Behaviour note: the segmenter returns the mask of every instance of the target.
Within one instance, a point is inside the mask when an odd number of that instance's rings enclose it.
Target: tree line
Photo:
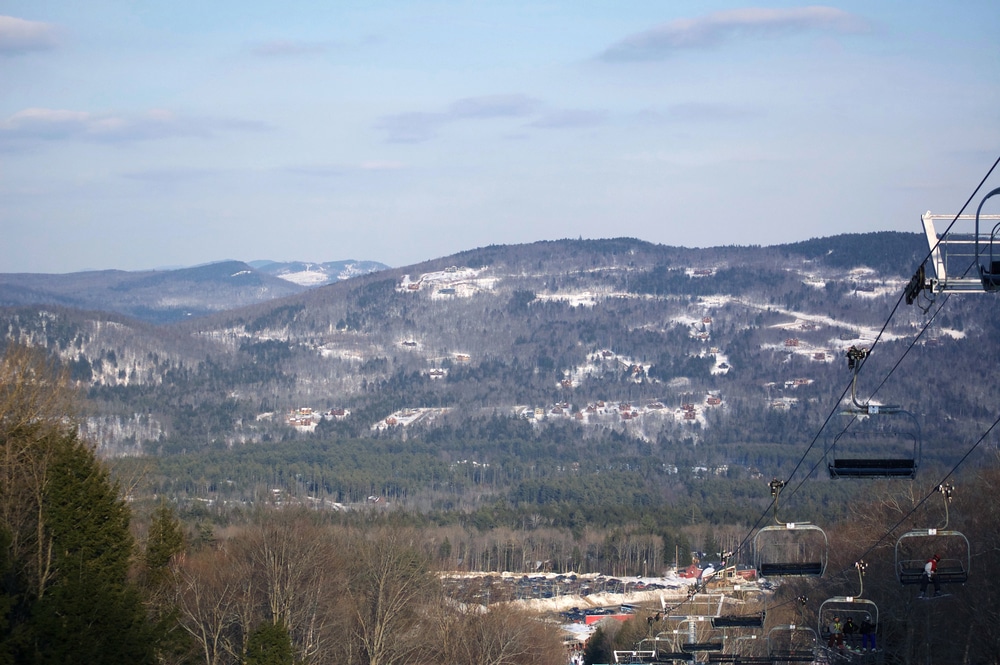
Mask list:
[[[316,512],[261,512],[221,533],[189,530],[163,501],[137,524],[125,496],[135,487],[123,487],[95,455],[92,446],[76,437],[74,397],[66,374],[40,352],[12,344],[0,364],[0,663],[190,663],[221,664],[363,663],[367,665],[432,662],[557,665],[566,657],[557,632],[510,607],[468,612],[445,601],[440,582],[419,547],[420,533],[398,529],[353,529],[329,523]]]

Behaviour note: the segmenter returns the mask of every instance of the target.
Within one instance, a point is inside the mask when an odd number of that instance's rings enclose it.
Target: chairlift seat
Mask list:
[[[714,628],[731,627],[759,627],[764,625],[764,614],[757,614],[755,615],[724,615],[713,617],[712,622]]]
[[[821,576],[823,572],[823,564],[820,560],[815,562],[761,562],[758,568],[759,575],[764,577],[781,576]]]
[[[723,649],[723,642],[696,642],[694,643],[683,643],[681,646],[682,651],[688,653],[698,652],[719,651]]]
[[[1000,261],[995,260],[990,262],[988,270],[986,265],[980,265],[980,275],[984,290],[992,292],[1000,289]]]
[[[938,567],[935,577],[937,580],[938,584],[964,584],[968,578],[968,573],[959,562],[949,563],[941,562]],[[912,565],[908,566],[900,566],[899,575],[899,580],[904,585],[916,585],[922,582],[924,569],[923,565],[915,566]]]
[[[813,662],[816,657],[815,651],[811,649],[793,650],[771,652],[770,657],[771,662]]]
[[[908,458],[878,459],[873,458],[857,458],[853,459],[834,459],[833,463],[829,465],[830,478],[847,477],[855,477],[866,478],[877,477],[914,478],[916,471],[916,460]]]

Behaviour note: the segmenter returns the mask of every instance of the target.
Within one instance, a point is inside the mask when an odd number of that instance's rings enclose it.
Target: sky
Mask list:
[[[373,260],[399,267],[483,246],[558,239],[627,237],[676,246],[769,245],[847,233],[893,230],[919,232],[922,212],[958,213],[1000,155],[1000,1],[869,0],[818,5],[674,0],[400,0],[274,1],[0,0],[0,272],[64,273],[95,269],[138,270],[195,265],[222,260]],[[993,172],[978,197],[1000,184],[1000,174]]]

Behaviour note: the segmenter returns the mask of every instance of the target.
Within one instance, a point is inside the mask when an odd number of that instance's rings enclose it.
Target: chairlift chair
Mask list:
[[[656,652],[652,650],[615,650],[613,654],[616,663],[630,664],[651,663],[657,662]]]
[[[996,188],[984,197],[977,209],[976,218],[976,238],[975,251],[977,259],[977,266],[984,291],[993,292],[1000,290],[1000,245],[997,246],[995,255],[994,248],[1000,228],[1000,222],[995,223],[988,235],[980,232],[980,216],[982,208],[986,201],[994,195],[1000,193],[1000,188]],[[981,253],[980,249],[981,240],[983,248]]]
[[[755,597],[752,603],[748,603],[746,598],[739,600],[745,606],[750,604],[752,611],[745,611],[741,613],[730,613],[722,614],[712,617],[712,625],[717,628],[758,628],[763,627],[766,614],[765,594],[758,588],[754,586]],[[738,584],[734,590],[742,590]]]
[[[959,531],[947,529],[949,519],[948,508],[954,488],[950,485],[941,485],[936,489],[943,494],[945,505],[945,521],[942,528],[915,529],[902,534],[897,541],[895,548],[895,564],[898,581],[903,585],[916,585],[922,582],[925,563],[932,554],[938,554],[941,558],[937,566],[936,578],[938,584],[963,584],[967,581],[971,564],[971,546],[966,536]]]
[[[657,662],[693,662],[695,659],[695,654],[691,652],[682,652],[677,645],[678,637],[676,630],[671,632],[661,632],[651,639],[648,638],[640,641],[640,645],[652,640],[656,656]],[[668,646],[662,646],[660,642],[666,642]]]
[[[718,652],[723,650],[723,642],[724,636],[721,631],[715,629],[711,621],[707,621],[710,617],[692,616],[683,619],[678,623],[676,633],[685,637],[680,643],[680,651],[684,653]],[[687,631],[680,629],[683,624],[687,624]],[[708,626],[709,630],[698,630],[702,626]]]
[[[982,207],[988,199],[1000,192],[1000,188],[995,188],[982,199],[975,215],[946,215],[926,213],[921,218],[930,251],[930,260],[936,277],[927,278],[918,269],[919,284],[911,283],[907,290],[907,302],[912,303],[918,292],[925,289],[931,292],[987,293],[1000,291],[1000,245],[995,244],[1000,240],[1000,215],[981,215]],[[934,224],[945,222],[952,226],[945,234],[939,235]],[[986,230],[992,222],[992,230]]]
[[[776,524],[761,528],[754,537],[754,562],[757,573],[760,577],[783,576],[822,576],[826,569],[829,545],[827,536],[821,528],[808,522],[786,523],[780,521],[777,514],[779,493],[784,486],[784,481],[774,480],[769,484],[774,498],[774,517]]]
[[[864,574],[867,566],[863,561],[859,561],[854,564],[859,574],[859,588],[856,595],[842,596],[834,596],[823,601],[817,614],[818,626],[818,633],[824,637],[827,629],[833,618],[842,616],[851,618],[856,620],[856,624],[859,628],[865,618],[873,625],[878,625],[879,615],[879,608],[875,602],[861,597],[864,591]]]
[[[784,662],[811,662],[816,660],[818,651],[818,634],[811,628],[794,624],[774,626],[768,632],[767,640],[769,657],[773,663]]]
[[[857,396],[857,375],[869,353],[869,349],[853,346],[847,351],[848,367],[853,372],[850,404],[840,412],[855,419],[845,429],[836,436],[825,451],[830,478],[914,478],[919,465],[921,450],[920,426],[914,416],[897,405],[874,404],[870,400],[863,402]]]
[[[707,655],[707,663],[731,663],[735,665],[771,665],[772,661],[769,656],[760,655],[760,650],[766,647],[766,640],[758,638],[757,634],[727,640],[727,649],[733,650],[724,652],[712,652]],[[752,645],[748,649],[743,645]],[[748,650],[754,653],[743,653]]]
[[[914,415],[904,410],[881,411],[870,405],[869,415],[860,417],[836,436],[826,451],[829,473],[831,478],[888,478],[913,479],[920,464],[921,449],[920,427]]]
[[[848,596],[834,596],[823,601],[817,616],[818,622],[818,633],[823,636],[834,617],[851,617],[859,628],[866,616],[873,625],[878,625],[878,606],[874,601],[863,598]]]

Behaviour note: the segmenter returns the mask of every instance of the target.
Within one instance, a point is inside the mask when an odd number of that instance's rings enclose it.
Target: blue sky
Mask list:
[[[481,246],[563,238],[634,237],[671,246],[774,244],[848,232],[918,230],[921,212],[956,212],[1000,154],[1000,4],[994,0],[949,2],[887,1],[824,4],[589,0],[254,2],[0,0],[0,272],[61,272],[111,268],[132,270],[234,259],[308,260],[370,259],[401,266]]]

